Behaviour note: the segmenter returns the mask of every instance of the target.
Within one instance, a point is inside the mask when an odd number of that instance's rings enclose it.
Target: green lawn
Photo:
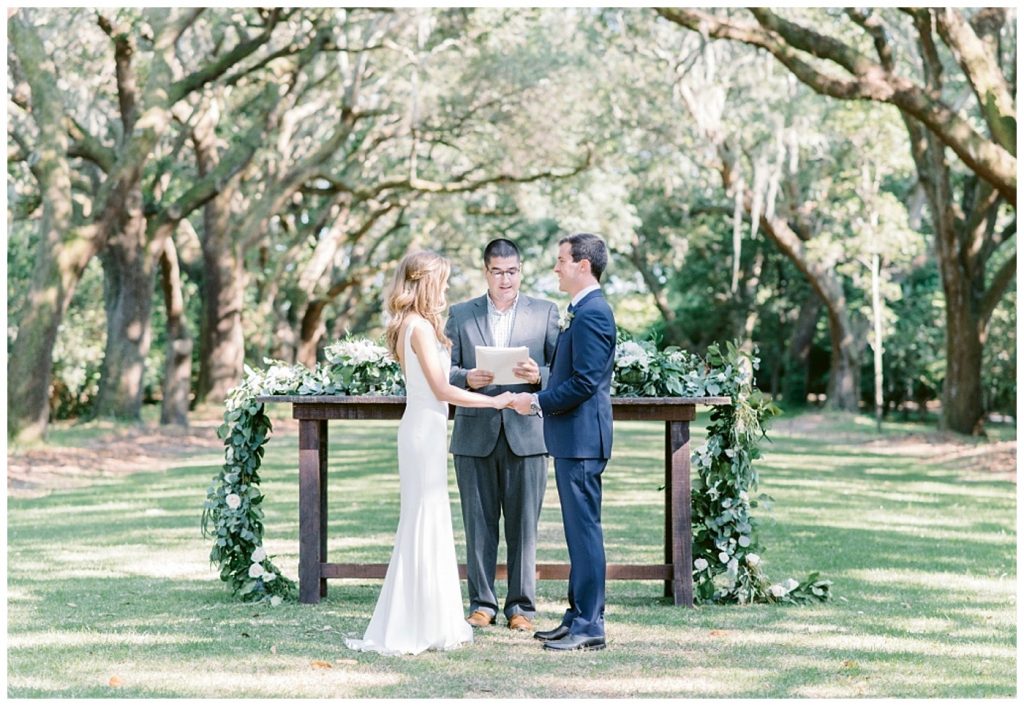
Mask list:
[[[802,578],[813,569],[832,579],[836,600],[826,605],[675,608],[662,599],[660,583],[608,582],[608,649],[599,653],[549,654],[530,638],[498,626],[478,632],[475,645],[457,651],[394,659],[347,651],[342,638],[363,633],[381,582],[331,581],[329,596],[318,605],[247,606],[230,597],[207,562],[208,542],[199,535],[200,508],[219,459],[215,453],[183,458],[170,472],[144,472],[38,498],[8,500],[8,695],[12,697],[900,697],[1010,697],[1016,694],[1016,485],[960,463],[927,461],[897,443],[909,433],[923,434],[926,428],[894,424],[880,438],[869,419],[825,416],[811,425],[801,416],[780,421],[760,463],[761,490],[775,497],[772,513],[761,511],[763,556],[772,579]],[[397,520],[398,492],[394,468],[394,423],[332,423],[330,503],[330,561],[387,561]],[[619,424],[614,458],[605,475],[605,527],[609,562],[659,562],[662,536],[661,452],[664,430],[657,424]],[[268,549],[294,578],[297,564],[296,437],[283,431],[271,439],[264,467]],[[539,549],[540,561],[565,560],[554,481],[550,475]],[[541,581],[539,627],[552,627],[563,609],[564,581]],[[454,478],[451,487],[457,542],[462,534]],[[1013,429],[1003,428],[995,436],[1013,439]]]

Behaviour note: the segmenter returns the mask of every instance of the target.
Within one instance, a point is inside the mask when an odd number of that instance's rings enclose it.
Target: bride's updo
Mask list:
[[[432,251],[426,250],[407,254],[399,263],[392,282],[386,295],[385,306],[388,317],[386,329],[386,345],[397,361],[399,335],[408,317],[413,314],[419,315],[433,326],[437,339],[450,350],[452,344],[444,333],[442,314],[447,307],[445,292],[450,271],[449,260]]]

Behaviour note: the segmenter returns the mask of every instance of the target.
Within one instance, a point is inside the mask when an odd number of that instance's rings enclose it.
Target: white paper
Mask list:
[[[492,384],[499,385],[526,384],[526,381],[514,376],[513,369],[516,364],[529,358],[528,348],[524,346],[512,348],[506,348],[483,346],[475,346],[476,364],[477,369],[491,371],[495,374]]]

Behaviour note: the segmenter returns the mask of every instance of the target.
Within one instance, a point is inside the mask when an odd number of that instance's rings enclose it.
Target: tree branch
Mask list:
[[[863,28],[872,38],[877,53],[884,69],[889,72],[893,72],[895,66],[891,43],[888,38],[885,26],[880,17],[873,11],[864,12],[855,8],[845,8],[846,13],[852,20]]]
[[[817,92],[843,100],[862,99],[891,104],[920,121],[945,144],[958,154],[971,170],[994,185],[1011,204],[1016,205],[1016,158],[1001,146],[976,132],[969,123],[920,85],[891,73],[838,41],[811,30],[778,18],[767,10],[756,10],[756,16],[764,26],[742,23],[695,10],[680,8],[662,8],[657,11],[668,20],[711,37],[739,41],[768,50],[804,83]],[[823,72],[803,59],[800,53],[806,53],[835,63],[854,73],[854,78],[842,78]]]
[[[983,333],[986,329],[994,311],[1009,285],[1014,280],[1016,273],[1016,250],[1013,251],[995,274],[988,288],[983,295],[979,312],[979,325]]]
[[[68,155],[82,158],[94,163],[105,173],[109,173],[117,159],[115,150],[106,146],[90,133],[74,118],[70,116],[65,116],[65,129],[73,142],[69,146]]]
[[[123,127],[123,135],[127,138],[131,133],[138,115],[138,88],[132,68],[132,59],[135,49],[129,29],[121,27],[115,28],[107,17],[98,12],[97,17],[97,23],[104,32],[113,41],[115,58],[115,73],[120,113]]]
[[[981,112],[984,117],[992,135],[1000,145],[1014,155],[1016,147],[1015,102],[1008,85],[993,55],[987,50],[985,45],[958,10],[951,8],[941,8],[933,10],[940,36],[952,51],[976,95]]]
[[[278,7],[271,11],[264,31],[252,39],[241,42],[231,50],[208,65],[173,83],[170,88],[168,105],[172,105],[191,92],[216,79],[225,73],[232,67],[264,45],[270,39],[274,29],[281,16],[281,11]]]

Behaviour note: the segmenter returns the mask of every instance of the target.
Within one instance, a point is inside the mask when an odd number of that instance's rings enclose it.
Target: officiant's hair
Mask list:
[[[521,253],[514,241],[503,238],[499,238],[491,241],[486,245],[483,255],[484,265],[488,266],[493,258],[515,257],[521,262]]]
[[[599,281],[608,263],[608,252],[605,243],[599,236],[588,233],[577,233],[562,238],[558,244],[570,243],[570,252],[574,263],[585,259],[590,261],[592,275]]]
[[[386,328],[386,344],[393,356],[398,359],[398,342],[400,333],[410,315],[417,314],[431,324],[438,340],[450,350],[451,342],[444,332],[443,314],[447,307],[446,286],[450,271],[450,261],[434,251],[423,250],[406,254],[399,263],[385,300],[385,305],[389,318]]]

